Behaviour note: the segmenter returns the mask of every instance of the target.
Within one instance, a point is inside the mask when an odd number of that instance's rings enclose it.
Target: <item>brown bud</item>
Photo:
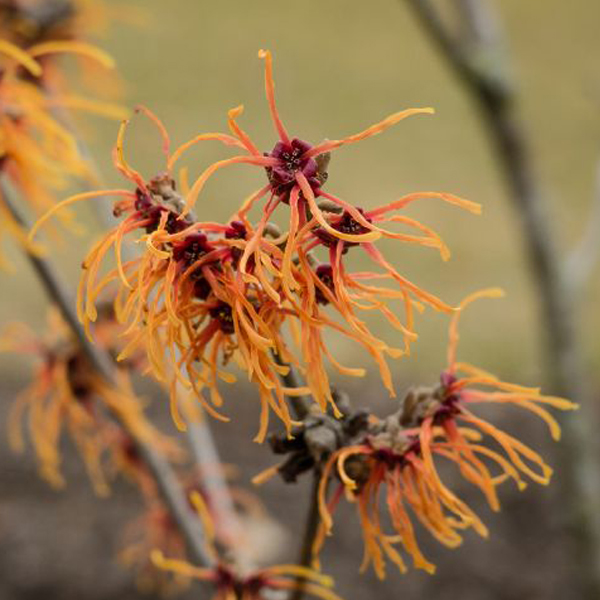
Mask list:
[[[404,426],[418,425],[419,421],[425,414],[427,408],[433,399],[433,391],[431,388],[422,387],[418,388],[413,388],[409,389],[403,401],[400,417],[400,424]]]
[[[339,214],[343,212],[343,208],[334,202],[330,200],[325,199],[318,202],[318,206],[322,211],[327,212]]]
[[[264,230],[264,235],[275,239],[281,237],[282,233],[281,234],[281,229],[275,224],[271,222],[269,222],[265,225]]]

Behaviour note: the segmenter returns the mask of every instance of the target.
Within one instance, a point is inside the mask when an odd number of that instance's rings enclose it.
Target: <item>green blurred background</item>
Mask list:
[[[262,150],[270,150],[275,140],[264,96],[262,62],[257,57],[258,48],[272,49],[279,109],[290,132],[313,142],[354,133],[391,113],[407,107],[433,106],[437,114],[410,118],[380,136],[335,152],[326,189],[356,204],[371,207],[415,190],[450,191],[483,204],[483,215],[479,218],[429,199],[406,211],[439,231],[454,253],[447,265],[432,250],[383,245],[397,266],[417,283],[453,303],[476,288],[499,285],[507,291],[507,299],[473,306],[463,324],[462,352],[493,369],[524,381],[540,381],[540,356],[536,293],[524,257],[520,224],[472,102],[436,53],[405,5],[398,1],[353,2],[335,1],[297,3],[224,1],[220,2],[185,1],[163,2],[149,0],[138,3],[151,17],[144,28],[115,24],[104,44],[115,57],[127,88],[126,104],[144,103],[164,120],[176,145],[204,131],[226,131],[226,110],[243,103],[246,109],[241,122]],[[522,115],[533,144],[535,167],[547,191],[559,245],[566,254],[581,236],[593,194],[595,165],[600,153],[600,75],[597,69],[599,4],[587,1],[531,0],[525,3],[514,0],[499,5],[518,79]],[[216,176],[205,192],[197,213],[211,219],[226,219],[247,192],[261,185],[264,177],[254,169],[241,166]],[[427,314],[419,322],[420,339],[413,358],[395,366],[399,377],[424,376],[441,362],[446,321]],[[131,161],[149,177],[163,166],[155,131],[141,118],[132,125],[128,154]],[[25,273],[4,286],[3,305],[8,318],[29,318],[42,309],[45,299],[34,291],[30,277]],[[110,149],[116,137],[117,124],[99,121],[90,144],[108,185],[124,185],[110,164]],[[590,285],[585,293],[583,317],[591,367],[600,367],[600,340],[597,336],[599,285]],[[191,178],[216,159],[229,155],[216,144],[206,144],[187,160]],[[67,238],[63,256],[76,273],[79,263],[72,246],[81,246],[81,255],[89,241]],[[343,344],[339,350],[355,361],[353,346]]]
[[[269,150],[276,141],[264,96],[263,65],[256,55],[260,48],[272,49],[278,106],[290,133],[312,142],[353,134],[396,110],[418,106],[435,106],[436,115],[413,117],[381,135],[334,153],[327,190],[363,207],[372,207],[415,190],[449,191],[483,204],[483,216],[477,217],[429,199],[406,211],[442,234],[454,254],[446,265],[434,251],[384,243],[383,248],[404,275],[451,303],[480,287],[501,286],[508,292],[505,300],[483,301],[469,309],[462,323],[461,356],[514,382],[541,383],[543,334],[538,321],[539,302],[524,253],[522,230],[475,107],[423,33],[405,3],[397,0],[283,2],[271,0],[249,1],[149,0],[136,3],[150,14],[149,24],[141,29],[116,23],[103,43],[116,59],[127,89],[126,104],[144,103],[163,119],[176,145],[204,131],[226,131],[227,110],[242,103],[246,108],[240,122],[261,149]],[[546,191],[559,246],[565,257],[581,236],[594,192],[595,167],[600,156],[600,35],[600,3],[590,0],[504,0],[498,4],[519,86],[520,111],[532,144],[536,170]],[[536,511],[540,501],[552,516],[551,494],[548,499],[510,501],[508,510],[521,511],[522,522],[506,521],[492,537],[487,569],[498,569],[498,586],[489,598],[547,598],[561,589],[540,576],[524,587],[499,585],[520,563],[512,554],[529,511]],[[399,391],[412,384],[434,382],[445,358],[447,318],[427,311],[416,326],[420,337],[412,357],[392,366]],[[415,598],[435,589],[436,598],[458,598],[443,587],[444,574],[435,585],[418,573],[401,580],[394,574],[387,586],[355,583],[360,546],[337,546],[337,575],[348,598],[396,598],[402,591]],[[242,165],[213,177],[196,210],[205,219],[226,219],[247,193],[263,184],[264,175]],[[18,273],[4,278],[0,298],[3,322],[19,319],[41,326],[46,299],[15,251]],[[593,376],[600,368],[599,312],[600,288],[596,271],[580,302],[579,324],[585,338],[587,367]],[[127,149],[129,160],[148,177],[163,167],[159,139],[152,127],[140,117],[132,126]],[[116,136],[117,124],[98,120],[89,144],[108,185],[124,185],[110,165],[110,150]],[[89,239],[66,238],[59,255],[74,282],[87,244],[95,237],[91,208],[80,209],[89,224]],[[374,377],[373,382],[343,382],[364,403],[371,399],[385,412],[385,391]],[[229,153],[208,143],[189,155],[190,176],[197,176],[205,166]],[[12,357],[3,357],[3,379],[8,390],[24,385],[29,365]],[[340,360],[355,366],[368,360],[356,347],[333,340]],[[458,550],[445,566],[456,575],[481,549],[477,545],[471,554]],[[238,423],[229,431],[218,429],[225,444],[234,431],[247,436],[236,444],[250,444],[249,433]],[[268,464],[269,457],[255,448],[248,470]],[[487,577],[471,568],[464,589]],[[528,535],[533,549],[540,524]],[[433,561],[449,553],[433,548]],[[491,587],[482,584],[478,597]]]

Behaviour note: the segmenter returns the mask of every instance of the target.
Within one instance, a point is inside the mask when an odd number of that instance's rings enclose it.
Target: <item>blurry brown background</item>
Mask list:
[[[278,107],[290,132],[313,142],[354,133],[394,111],[413,106],[434,106],[437,115],[411,118],[382,135],[334,153],[327,190],[367,208],[414,190],[446,190],[483,203],[481,218],[432,201],[425,201],[408,211],[439,231],[454,253],[447,265],[431,250],[386,245],[404,274],[453,303],[475,289],[499,284],[508,294],[503,301],[483,301],[471,308],[462,322],[461,356],[510,380],[533,384],[542,381],[541,341],[535,289],[524,258],[520,225],[471,100],[452,76],[402,1],[355,2],[335,0],[297,2],[257,1],[150,0],[137,2],[152,16],[146,28],[116,24],[103,43],[117,60],[127,88],[126,103],[143,103],[161,115],[176,145],[202,131],[225,131],[227,110],[243,102],[246,108],[241,123],[261,148],[269,151],[275,140],[264,96],[262,62],[256,57],[259,47],[273,50]],[[589,0],[504,0],[498,3],[519,85],[521,112],[533,144],[537,170],[547,191],[559,243],[566,253],[580,237],[593,194],[595,170],[600,153],[599,3]],[[0,597],[8,599],[103,599],[136,597],[129,575],[114,560],[121,527],[136,511],[135,498],[123,485],[110,501],[95,500],[77,458],[67,461],[68,489],[57,495],[36,478],[32,456],[13,457],[0,442]],[[475,496],[472,501],[490,525],[491,540],[468,538],[463,548],[451,552],[424,539],[423,545],[439,572],[433,577],[414,571],[402,577],[392,570],[384,584],[357,574],[363,549],[353,510],[342,509],[323,558],[324,569],[336,578],[339,593],[348,600],[368,598],[505,599],[570,598],[570,547],[559,533],[564,517],[555,497],[562,478],[559,470],[549,490],[503,491],[503,513],[494,516]],[[233,424],[216,428],[224,459],[242,465],[242,484],[272,461],[267,450],[250,442],[258,421],[253,398],[245,403],[229,401]],[[412,357],[393,366],[399,394],[409,385],[434,381],[444,361],[447,319],[427,311],[417,326],[420,338]],[[46,300],[15,250],[16,275],[3,276],[0,297],[3,323],[18,319],[42,326]],[[263,182],[256,170],[236,167],[212,180],[196,210],[208,219],[225,219],[245,195]],[[293,560],[303,510],[298,487],[271,482],[260,494],[288,531],[288,541],[279,560]],[[587,366],[593,377],[600,367],[597,271],[583,298],[580,318],[587,351]],[[158,137],[141,119],[132,126],[127,156],[147,176],[162,167]],[[97,121],[90,144],[108,184],[122,183],[109,165],[117,124]],[[370,364],[370,380],[342,382],[359,405],[376,405],[383,415],[392,405]],[[28,364],[11,356],[2,356],[2,418],[14,394],[28,381]],[[519,415],[507,424],[558,464],[561,449],[547,443],[544,429],[533,419]],[[89,240],[67,238],[59,254],[74,282],[84,249],[95,235],[89,209],[80,210],[90,225]],[[187,162],[192,178],[211,162],[227,155],[214,144],[193,152]],[[350,345],[335,342],[341,362],[363,365],[368,359]]]

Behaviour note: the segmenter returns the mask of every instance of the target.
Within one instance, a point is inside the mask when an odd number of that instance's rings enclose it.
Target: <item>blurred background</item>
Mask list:
[[[256,55],[261,47],[273,51],[278,108],[290,133],[314,142],[355,133],[393,112],[410,107],[435,106],[436,115],[409,118],[382,135],[335,152],[329,170],[328,191],[367,209],[413,191],[448,191],[483,204],[480,218],[428,199],[406,211],[438,231],[452,249],[452,261],[444,264],[435,251],[382,244],[402,273],[452,304],[479,287],[502,286],[508,295],[502,300],[481,301],[468,310],[461,323],[460,356],[511,381],[535,385],[544,381],[543,357],[545,338],[540,318],[539,292],[529,270],[519,218],[474,103],[425,34],[406,2],[400,0],[276,2],[177,0],[141,0],[136,4],[150,15],[144,27],[115,23],[101,43],[116,58],[124,83],[124,103],[147,105],[163,119],[176,145],[204,131],[226,131],[227,110],[243,102],[245,110],[240,122],[259,147],[268,152],[276,141],[264,96],[263,65]],[[496,2],[517,84],[518,106],[561,251],[565,257],[582,236],[593,200],[600,145],[599,3],[588,0],[506,0]],[[564,532],[565,516],[560,499],[561,485],[567,485],[559,468],[549,489],[528,488],[525,493],[502,490],[503,512],[493,515],[480,499],[458,481],[454,484],[490,526],[490,540],[467,536],[464,546],[451,552],[422,536],[425,553],[439,568],[434,577],[413,570],[403,577],[391,568],[384,583],[358,573],[363,547],[354,509],[343,505],[323,556],[323,569],[335,577],[339,594],[348,600],[371,598],[555,599],[572,597],[574,552]],[[65,446],[67,490],[56,494],[37,478],[33,456],[14,457],[0,441],[0,598],[24,600],[42,598],[49,600],[137,598],[131,575],[115,559],[123,526],[136,512],[136,496],[117,484],[110,500],[96,500],[72,448]],[[251,477],[274,461],[267,448],[251,443],[258,424],[257,403],[236,391],[226,404],[233,423],[214,427],[224,460],[239,466],[238,484],[249,486]],[[392,365],[399,398],[409,386],[435,383],[445,360],[448,318],[428,311],[418,319],[419,340],[411,357]],[[17,250],[11,249],[17,273],[3,276],[0,291],[2,324],[19,319],[39,328],[44,322],[46,299]],[[308,480],[287,486],[275,479],[257,492],[280,524],[284,541],[276,562],[294,561],[307,498]],[[261,186],[263,177],[255,170],[241,166],[211,180],[196,210],[200,218],[224,220],[250,191]],[[585,370],[597,388],[600,360],[598,271],[577,298],[577,323],[585,353]],[[149,177],[163,167],[159,138],[147,122],[138,118],[131,128],[127,151],[129,161]],[[543,425],[525,415],[503,411],[494,418],[558,465],[562,448],[549,443]],[[101,120],[86,126],[90,147],[108,186],[124,184],[111,166],[110,153],[119,125]],[[395,406],[378,379],[375,366],[370,364],[366,380],[334,381],[349,392],[356,406],[374,406],[384,416]],[[74,283],[85,250],[101,230],[93,226],[93,210],[83,207],[79,213],[89,226],[85,237],[66,237],[56,256]],[[0,414],[3,422],[12,396],[29,381],[30,365],[22,359],[3,354]],[[229,154],[216,146],[204,145],[185,160],[194,178],[209,164]],[[358,348],[333,338],[339,361],[356,367],[369,361]]]

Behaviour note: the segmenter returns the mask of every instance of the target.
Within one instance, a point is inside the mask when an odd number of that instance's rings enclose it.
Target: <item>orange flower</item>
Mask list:
[[[128,474],[142,484],[148,477],[141,462],[135,459],[131,443],[121,445],[123,434],[121,429],[105,415],[106,411],[119,416],[131,434],[154,443],[172,455],[178,451],[169,440],[161,435],[145,418],[142,405],[131,389],[125,372],[119,372],[119,388],[112,388],[91,370],[87,361],[74,342],[69,331],[57,312],[51,311],[49,318],[49,331],[46,337],[40,338],[23,325],[14,325],[5,332],[2,341],[2,350],[35,355],[40,362],[34,376],[34,382],[18,396],[10,414],[8,425],[11,447],[21,453],[25,448],[22,426],[26,411],[29,434],[39,465],[41,476],[54,487],[60,488],[66,485],[61,470],[62,457],[60,450],[61,439],[65,433],[71,437],[83,458],[96,492],[100,495],[107,495],[109,491],[107,472],[115,469]]]
[[[434,468],[430,450],[433,439],[441,450],[437,451],[460,464],[463,476],[481,489],[494,510],[500,509],[495,490],[496,482],[509,478],[513,478],[521,489],[525,486],[522,475],[538,483],[547,485],[553,471],[538,454],[517,439],[471,412],[470,407],[478,403],[503,405],[512,404],[532,412],[545,421],[554,440],[560,440],[560,428],[556,420],[544,407],[551,407],[561,410],[574,410],[578,405],[563,398],[542,395],[539,388],[531,388],[501,381],[495,376],[473,365],[456,362],[456,348],[458,340],[459,311],[451,321],[447,369],[442,373],[440,385],[431,396],[411,407],[411,418],[419,421],[421,446],[424,462],[433,473]],[[494,288],[473,293],[460,303],[460,311],[477,298],[502,296],[502,290]],[[488,436],[504,451],[505,456],[473,442],[482,436]],[[480,459],[479,454],[488,457],[504,471],[499,478],[491,476],[487,467]],[[461,426],[467,428],[465,434],[461,432]]]
[[[373,419],[367,435],[363,434],[359,441],[335,451],[324,466],[319,493],[322,522],[313,550],[316,557],[333,524],[331,515],[345,491],[349,500],[357,503],[365,544],[364,570],[371,562],[379,578],[384,578],[386,556],[404,572],[405,562],[395,546],[399,544],[412,558],[415,567],[434,572],[434,566],[424,558],[418,546],[411,521],[410,512],[440,543],[453,548],[461,543],[460,529],[472,528],[484,537],[488,530],[467,505],[448,489],[439,476],[435,459],[445,458],[455,464],[463,477],[481,490],[493,510],[499,510],[498,485],[511,478],[521,490],[527,486],[524,477],[548,485],[552,471],[540,456],[522,442],[472,413],[469,405],[480,403],[514,404],[533,412],[546,422],[554,439],[560,439],[560,428],[553,416],[543,407],[548,406],[562,410],[572,410],[578,407],[566,399],[541,395],[538,388],[529,388],[504,382],[475,366],[456,362],[457,328],[460,312],[451,321],[447,368],[443,373],[439,387],[413,390],[409,392],[400,411],[382,421]],[[383,531],[380,516],[380,496],[385,487],[385,502],[395,533],[389,535]],[[476,298],[501,296],[499,289],[487,289],[468,296],[459,306],[460,311]],[[341,481],[328,502],[326,498],[328,481],[335,472]],[[494,446],[501,448],[505,454],[495,451]]]
[[[240,576],[224,564],[213,568],[205,568],[195,567],[184,561],[164,557],[163,553],[157,550],[152,553],[152,559],[158,568],[186,577],[213,584],[216,590],[213,600],[262,600],[268,597],[265,593],[270,590],[280,590],[285,591],[294,590],[300,587],[311,596],[327,600],[341,600],[331,589],[333,582],[330,578],[305,567],[293,565],[281,565],[265,568],[248,575]],[[303,583],[298,582],[298,578],[303,578]]]
[[[124,160],[123,141],[127,123],[121,127],[114,153],[116,168],[136,185],[135,191],[115,190],[78,194],[58,204],[41,219],[30,233],[30,238],[50,216],[69,204],[96,197],[119,196],[124,198],[115,204],[114,214],[124,220],[92,248],[84,262],[84,272],[79,286],[78,307],[79,315],[87,330],[97,316],[96,301],[106,288],[117,283],[120,287],[115,305],[118,319],[126,325],[127,345],[119,358],[125,358],[140,347],[145,350],[152,373],[170,386],[172,414],[179,428],[186,427],[179,413],[177,385],[193,390],[209,413],[222,420],[229,420],[215,410],[223,404],[218,388],[219,379],[232,383],[236,378],[219,367],[233,359],[258,386],[261,403],[261,422],[257,440],[263,441],[267,430],[269,409],[273,410],[289,430],[292,424],[285,396],[308,393],[306,388],[288,389],[279,380],[290,369],[279,362],[298,362],[287,350],[280,330],[288,316],[286,308],[276,302],[278,282],[276,278],[269,282],[276,261],[281,259],[281,250],[266,241],[263,245],[265,258],[251,270],[260,278],[246,283],[238,275],[240,256],[253,229],[236,220],[228,224],[195,221],[191,217],[181,218],[183,203],[171,175],[173,165],[182,152],[200,140],[214,139],[231,146],[240,143],[230,136],[211,134],[193,139],[171,154],[169,138],[162,124],[149,110],[140,108],[158,127],[163,137],[167,171],[147,181]],[[146,246],[146,252],[138,259],[122,262],[122,242],[127,233],[137,234]],[[117,267],[100,278],[99,272],[108,251],[114,247]],[[204,387],[211,392],[210,402],[203,397]]]
[[[265,438],[269,406],[290,430],[291,422],[285,396],[306,393],[306,389],[291,391],[278,381],[289,369],[282,362],[298,367],[307,380],[309,391],[323,412],[330,404],[337,415],[323,358],[345,375],[361,376],[365,370],[340,366],[324,344],[323,329],[328,327],[362,345],[377,363],[385,386],[394,394],[387,358],[407,354],[416,335],[413,329],[413,310],[426,303],[439,310],[452,312],[453,308],[400,275],[371,242],[382,235],[404,242],[438,248],[446,259],[449,251],[434,231],[407,217],[389,214],[420,198],[439,198],[477,213],[479,206],[449,194],[429,192],[407,196],[367,213],[321,190],[326,178],[325,155],[332,149],[376,134],[410,114],[429,111],[411,110],[398,113],[355,136],[314,147],[288,137],[275,109],[270,53],[260,53],[265,60],[267,97],[280,140],[273,151],[264,157],[235,122],[242,109],[231,110],[229,124],[233,135],[210,133],[197,136],[171,153],[166,129],[150,111],[142,109],[161,131],[167,171],[147,181],[125,162],[123,145],[126,123],[121,128],[115,150],[115,165],[136,187],[136,191],[114,190],[77,195],[61,203],[56,209],[77,201],[108,195],[124,197],[115,206],[115,216],[126,218],[88,253],[79,293],[79,314],[86,326],[95,319],[94,301],[106,286],[121,279],[118,312],[133,337],[130,348],[145,347],[155,376],[170,384],[173,416],[180,427],[175,387],[178,383],[194,390],[206,409],[217,418],[225,419],[215,409],[223,404],[217,385],[218,378],[233,379],[216,367],[234,358],[259,389],[262,409],[258,441]],[[227,165],[245,163],[265,167],[269,184],[247,198],[228,224],[197,221],[189,211],[209,176]],[[212,139],[247,153],[211,165],[189,190],[184,179],[181,194],[176,190],[172,172],[176,163],[191,146]],[[393,348],[372,334],[356,312],[379,310],[404,335],[404,349]],[[384,272],[349,274],[341,258],[352,246],[360,246]],[[122,264],[121,247],[124,236],[136,232],[148,249],[142,258]],[[281,203],[291,208],[289,231],[278,234],[269,220]],[[416,236],[388,232],[378,226],[387,222],[400,222],[425,234]],[[110,248],[115,248],[117,268],[98,280],[99,267]],[[297,358],[284,345],[282,327],[288,325],[303,358]],[[249,210],[265,195],[269,195],[258,224],[254,226],[248,219]],[[385,302],[400,299],[404,304],[406,324],[397,317]],[[331,262],[313,270],[314,253],[318,248],[325,249]],[[386,288],[371,284],[383,278],[394,282],[400,289]],[[325,213],[315,204],[318,194],[330,204]],[[331,318],[323,308],[329,303],[342,319]],[[211,403],[201,396],[204,387],[211,391]]]
[[[2,75],[0,82],[0,167],[17,188],[22,190],[27,201],[38,215],[49,209],[54,204],[52,192],[65,188],[72,179],[85,173],[85,167],[78,153],[75,142],[50,114],[48,104],[36,86],[18,76],[20,69],[27,70],[31,76],[39,76],[42,72],[41,66],[33,57],[4,40],[0,40],[0,68]],[[27,246],[25,235],[1,203],[3,226]],[[29,243],[29,249],[36,249]]]
[[[372,243],[356,243],[337,239],[319,226],[313,218],[298,234],[297,267],[291,271],[296,282],[298,299],[291,295],[289,299],[298,317],[300,324],[303,355],[308,358],[307,376],[311,390],[321,405],[331,402],[330,386],[324,366],[325,357],[344,375],[363,376],[364,369],[348,369],[338,364],[324,345],[322,332],[323,328],[332,329],[362,345],[377,363],[382,380],[391,395],[395,396],[391,374],[386,357],[397,358],[410,355],[410,346],[418,337],[414,329],[414,310],[423,311],[424,303],[442,311],[452,311],[451,307],[431,294],[423,290],[399,274]],[[388,219],[415,227],[426,235],[420,236],[383,232],[388,236],[403,242],[438,248],[444,260],[451,254],[444,242],[433,230],[407,217],[394,215]],[[476,211],[476,205],[447,194],[425,193],[410,195],[384,207],[367,212],[358,210],[373,223],[386,219],[386,213],[395,208],[401,208],[420,198],[437,197]],[[403,338],[403,348],[395,348],[373,334],[358,311],[371,313],[378,312]],[[383,267],[383,272],[349,272],[344,255],[354,246],[360,246],[378,265]],[[332,225],[340,231],[358,231],[364,229],[345,211],[340,215],[332,212]],[[399,318],[388,303],[400,300],[404,307],[405,323]],[[314,252],[325,248],[328,262],[319,263]],[[326,307],[335,311],[342,319],[334,319],[329,316]],[[389,282],[396,284],[400,288],[381,285]]]
[[[322,189],[328,177],[327,168],[331,151],[345,145],[351,144],[380,133],[407,117],[417,114],[432,114],[434,109],[429,108],[404,110],[394,114],[361,132],[340,140],[327,141],[315,146],[297,138],[290,138],[279,116],[275,103],[271,52],[261,50],[258,55],[265,60],[265,82],[267,98],[271,114],[279,139],[271,152],[262,154],[248,136],[238,125],[236,120],[243,110],[242,106],[229,111],[229,125],[232,132],[241,143],[245,153],[213,164],[205,170],[195,182],[186,196],[186,211],[191,210],[208,179],[218,170],[234,164],[249,164],[266,169],[268,184],[249,197],[235,217],[244,220],[251,207],[263,198],[268,197],[260,224],[256,229],[253,238],[247,246],[240,262],[242,272],[259,243],[265,224],[280,204],[288,204],[290,212],[289,227],[282,271],[285,285],[294,290],[297,286],[291,271],[291,261],[301,237],[308,236],[316,224],[331,241],[340,240],[351,245],[369,244],[383,235],[400,239],[404,237],[379,228],[376,223],[398,220],[386,214],[421,196],[437,197],[473,211],[479,211],[479,206],[452,195],[429,192],[413,195],[374,211],[372,216],[342,199],[327,193]],[[341,218],[323,211],[316,200],[320,196],[345,213]],[[397,272],[370,246],[366,246],[367,251],[382,267],[397,276]],[[400,285],[406,285],[406,280],[398,275]],[[432,241],[425,241],[425,245],[432,245]]]
[[[243,107],[229,111],[229,127],[246,152],[213,164],[203,172],[186,195],[186,211],[191,210],[208,179],[219,170],[235,164],[250,164],[266,170],[268,184],[250,196],[232,218],[241,221],[252,235],[248,237],[238,266],[244,281],[257,281],[278,293],[270,295],[276,302],[291,303],[300,320],[303,353],[309,362],[306,371],[311,390],[322,409],[332,402],[327,375],[322,366],[322,354],[328,351],[322,347],[321,327],[332,327],[362,344],[378,363],[384,383],[393,395],[390,374],[384,356],[398,357],[408,352],[410,342],[416,339],[412,321],[413,306],[421,307],[422,302],[442,311],[451,312],[452,307],[419,287],[400,274],[374,245],[374,241],[383,236],[402,242],[438,248],[445,260],[450,255],[447,247],[434,231],[413,219],[393,213],[420,198],[436,198],[476,213],[481,209],[478,205],[451,194],[434,192],[415,193],[370,211],[365,211],[325,191],[329,153],[338,147],[356,142],[381,132],[410,115],[431,113],[433,109],[410,109],[396,113],[362,132],[340,140],[328,141],[316,146],[289,136],[279,117],[275,104],[271,54],[263,50],[258,55],[265,60],[266,95],[279,140],[271,152],[262,154],[236,121]],[[375,300],[374,289],[369,290],[347,274],[341,257],[353,246],[359,246],[384,273],[363,273],[359,277],[370,279],[386,277],[401,289],[379,291],[383,296],[400,298],[405,303],[406,323],[402,323],[380,299]],[[380,310],[405,337],[405,352],[390,347],[373,335],[355,313],[357,309]],[[285,243],[281,262],[265,255],[264,232],[272,216],[281,205],[289,206],[289,228],[280,239]],[[326,264],[314,273],[308,263],[308,253],[326,249],[331,269],[326,283],[322,277]],[[341,329],[317,307],[318,303],[332,305],[346,321]],[[399,223],[425,234],[420,236],[397,233],[381,228],[385,223]],[[266,263],[280,282],[279,288],[258,274],[248,272]],[[252,207],[266,198],[258,226],[251,228],[247,216]],[[346,374],[359,374],[363,370],[342,369]]]
[[[79,151],[75,138],[56,117],[58,107],[71,106],[112,117],[122,114],[121,108],[66,94],[47,97],[36,83],[44,72],[38,60],[43,53],[44,48],[34,48],[26,53],[5,40],[0,40],[0,69],[2,73],[0,84],[0,168],[38,217],[55,205],[55,194],[71,186],[76,179],[90,177],[90,171]],[[36,246],[27,243],[25,235],[1,202],[0,210],[4,227],[31,250],[36,252]],[[68,223],[70,215],[63,215],[63,220]],[[22,77],[25,70],[30,77]]]
[[[385,577],[385,558],[390,559],[404,574],[407,569],[405,561],[396,546],[401,546],[411,557],[415,567],[433,573],[436,567],[424,557],[419,547],[411,520],[412,514],[439,542],[453,549],[462,543],[462,538],[458,531],[472,527],[481,535],[487,536],[487,529],[467,505],[446,488],[441,488],[435,476],[427,467],[423,460],[418,436],[389,427],[391,416],[386,423],[380,422],[378,434],[369,436],[363,444],[345,447],[334,453],[326,464],[321,477],[319,493],[319,507],[322,520],[313,548],[315,562],[326,537],[333,528],[332,513],[345,492],[348,500],[357,504],[365,546],[361,572],[371,564],[380,580]],[[381,524],[380,507],[383,487],[385,504],[390,516],[394,534],[385,533]],[[341,481],[329,501],[326,500],[327,484],[334,471]],[[437,451],[438,445],[432,444],[432,449]]]
[[[137,584],[141,591],[148,592],[156,592],[166,595],[170,595],[183,590],[189,586],[189,578],[177,573],[173,574],[157,569],[150,557],[152,551],[158,550],[183,561],[186,556],[186,547],[184,539],[169,512],[158,498],[148,504],[147,508],[142,515],[127,525],[124,531],[122,544],[123,548],[119,553],[118,558],[123,565],[134,570]]]

